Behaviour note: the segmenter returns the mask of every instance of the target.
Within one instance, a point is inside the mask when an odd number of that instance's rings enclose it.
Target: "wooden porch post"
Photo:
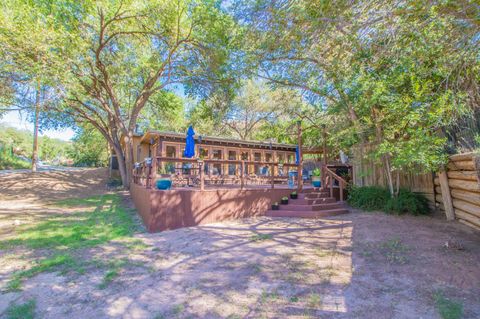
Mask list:
[[[302,143],[302,134],[301,121],[299,120],[297,121],[298,137],[298,144],[299,162],[297,171],[298,181],[298,193],[302,192],[303,186],[303,164]]]
[[[340,200],[342,203],[344,200],[344,190],[343,192],[344,185],[342,180],[340,180],[339,183]]]
[[[274,165],[272,161],[271,166],[271,188],[274,189]]]
[[[245,188],[244,187],[244,183],[245,167],[245,163],[242,159],[241,164],[240,178],[241,182],[241,189]]]
[[[153,145],[153,150],[152,155],[153,153],[152,160],[152,180],[154,184],[157,176],[157,155],[158,143],[157,143]]]
[[[204,161],[200,160],[198,162],[199,169],[200,181],[200,190],[203,191],[204,189],[204,175],[203,162]]]
[[[327,141],[326,126],[324,123],[322,126],[323,146],[323,163],[321,173],[322,174],[321,181],[323,187],[326,188],[326,170],[323,168],[326,168],[328,162],[327,153]]]

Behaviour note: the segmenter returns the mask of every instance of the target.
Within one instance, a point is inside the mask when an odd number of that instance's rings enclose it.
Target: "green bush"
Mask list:
[[[404,189],[400,191],[398,197],[394,198],[390,198],[385,205],[385,210],[387,213],[402,214],[408,213],[415,215],[428,214],[429,212],[428,200],[421,194],[413,192]]]
[[[368,211],[381,210],[385,207],[385,203],[390,199],[390,195],[387,189],[379,187],[374,186],[362,187],[357,187],[353,186],[349,191],[349,195],[347,201],[351,206],[357,208],[362,209]]]
[[[421,194],[412,192],[404,189],[400,190],[399,195],[393,199],[390,195],[390,192],[385,188],[373,186],[369,186],[367,187],[352,187],[349,191],[349,195],[347,202],[353,207],[368,211],[378,210],[394,214],[405,214],[407,213],[415,215],[425,214],[429,213],[428,200]]]

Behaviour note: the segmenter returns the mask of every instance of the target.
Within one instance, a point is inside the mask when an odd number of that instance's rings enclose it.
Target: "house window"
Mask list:
[[[171,158],[176,158],[176,148],[175,146],[167,145],[166,148],[166,157]],[[166,172],[171,174],[175,173],[175,163],[173,162],[166,162],[165,165],[165,170]]]
[[[174,146],[166,146],[166,157],[173,158],[177,157],[176,156],[176,147]]]
[[[260,175],[261,173],[261,168],[260,164],[254,164],[254,170],[255,174]],[[255,152],[254,155],[254,161],[256,162],[260,162],[261,160],[261,153],[259,152]]]
[[[215,175],[221,175],[222,173],[222,164],[218,163],[216,163],[212,165],[212,174]],[[222,150],[218,150],[218,149],[212,151],[212,158],[217,160],[221,160],[223,159],[222,155]]]
[[[295,161],[294,154],[288,154],[288,163],[295,163]]]
[[[267,162],[271,162],[273,158],[272,153],[265,153],[265,161]]]
[[[199,151],[199,155],[200,159],[209,159],[209,150],[206,148],[200,148]],[[209,171],[209,165],[210,164],[206,163],[204,165],[204,171],[207,175]]]
[[[245,151],[241,152],[241,160],[244,161],[249,161],[250,159],[250,153],[248,151]],[[244,167],[245,171],[244,174],[248,174],[249,172],[249,166],[247,163]]]
[[[237,168],[237,164],[229,164],[228,167],[228,175],[236,175]],[[236,151],[228,151],[228,159],[231,160],[236,160]]]
[[[283,176],[284,176],[284,169],[283,165],[285,162],[285,154],[283,153],[277,153],[277,160],[279,164],[278,167],[278,175]]]

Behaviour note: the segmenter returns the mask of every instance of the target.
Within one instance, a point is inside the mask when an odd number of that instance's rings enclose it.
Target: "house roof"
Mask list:
[[[278,143],[274,143],[259,141],[243,140],[230,138],[226,138],[207,136],[199,135],[195,134],[195,141],[199,144],[201,136],[201,143],[207,145],[225,145],[255,148],[269,149],[270,148],[280,150],[295,151],[297,145],[293,144]],[[163,132],[154,130],[150,130],[145,132],[141,138],[141,143],[148,143],[151,138],[161,138],[170,140],[185,141],[186,135],[182,133],[167,132]]]

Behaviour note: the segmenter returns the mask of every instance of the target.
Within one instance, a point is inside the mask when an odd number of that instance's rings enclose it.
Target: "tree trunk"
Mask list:
[[[397,168],[396,173],[396,184],[395,197],[398,197],[400,189],[400,172]]]
[[[387,181],[390,193],[392,198],[395,197],[394,187],[393,184],[393,180],[390,163],[388,155],[384,155],[383,158],[384,158],[384,162],[385,170],[387,178]]]
[[[120,175],[122,181],[122,185],[123,185],[125,189],[128,189],[129,183],[128,184],[128,179],[125,162],[125,159],[121,145],[117,144],[119,145],[111,145],[117,157],[118,164]]]
[[[124,187],[128,189],[132,180],[133,166],[133,132],[129,131],[125,137],[125,162],[126,176],[127,184],[124,184]]]
[[[37,168],[38,160],[38,134],[39,124],[40,102],[40,85],[38,82],[37,87],[35,101],[35,109],[34,130],[33,142],[32,161],[32,172],[36,172]]]

